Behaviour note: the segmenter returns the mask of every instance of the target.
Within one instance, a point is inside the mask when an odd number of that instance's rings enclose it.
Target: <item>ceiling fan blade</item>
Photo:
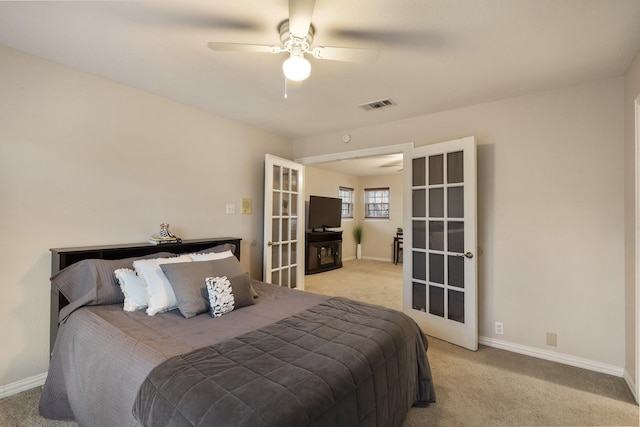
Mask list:
[[[277,46],[269,45],[250,44],[238,43],[213,42],[209,42],[208,45],[209,48],[215,51],[229,51],[252,52],[277,53],[282,52],[281,48]]]
[[[289,0],[289,30],[292,35],[298,38],[306,38],[308,33],[315,4],[315,0]]]
[[[379,58],[379,51],[372,49],[350,48],[334,47],[317,47],[312,50],[312,54],[315,58],[349,62],[366,63],[373,63]]]

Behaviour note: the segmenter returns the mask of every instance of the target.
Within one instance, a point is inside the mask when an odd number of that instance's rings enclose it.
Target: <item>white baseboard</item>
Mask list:
[[[627,369],[626,370],[625,368],[623,377],[625,381],[630,389],[633,395],[636,402],[636,403],[640,403],[638,400],[637,385],[635,380],[630,374]]]
[[[377,261],[389,262],[392,263],[393,261],[387,258],[372,257],[362,256],[361,260],[362,259]],[[342,261],[347,261],[356,259],[356,257],[354,256],[350,256],[348,257],[344,257],[343,256]]]
[[[6,385],[0,387],[0,399],[14,395],[27,390],[40,386],[44,384],[48,373],[43,373],[32,377],[28,378]]]
[[[393,261],[388,258],[371,257],[367,257],[363,256],[362,259],[378,261],[388,262],[392,263]]]
[[[564,364],[589,370],[619,377],[623,377],[624,373],[624,368],[569,355],[516,344],[492,338],[480,336],[478,340],[480,344],[513,352]]]

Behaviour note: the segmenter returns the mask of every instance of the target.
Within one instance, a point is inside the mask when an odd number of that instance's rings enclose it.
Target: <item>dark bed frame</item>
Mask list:
[[[185,240],[177,244],[166,244],[156,245],[149,243],[140,243],[116,245],[58,248],[50,249],[52,256],[52,267],[51,274],[53,275],[70,265],[85,259],[106,259],[111,260],[148,255],[158,252],[189,253],[201,251],[219,245],[227,243],[235,245],[234,255],[240,260],[240,238],[227,237],[214,238],[191,240]],[[50,342],[50,353],[52,352],[56,338],[59,324],[58,320],[59,310],[70,303],[53,283],[51,284]]]

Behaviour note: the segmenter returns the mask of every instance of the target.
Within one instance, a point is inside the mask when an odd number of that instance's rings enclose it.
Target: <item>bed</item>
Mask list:
[[[408,316],[393,310],[341,298],[322,296],[252,280],[239,268],[240,238],[215,238],[158,246],[148,244],[58,249],[52,250],[52,349],[50,366],[40,403],[40,414],[46,418],[77,421],[81,426],[144,425],[207,426],[214,425],[249,426],[402,425],[410,406],[436,401],[426,351],[428,344],[425,336]],[[156,309],[151,283],[144,268],[150,265],[160,266],[168,282],[174,287],[178,307],[147,314]],[[136,309],[121,279],[132,268],[147,281],[148,307]],[[199,300],[184,298],[186,284],[207,272],[207,288],[201,282]],[[235,296],[229,307],[228,294]]]

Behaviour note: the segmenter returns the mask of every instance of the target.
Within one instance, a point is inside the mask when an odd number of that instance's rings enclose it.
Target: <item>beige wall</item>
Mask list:
[[[365,219],[363,223],[363,235],[362,254],[364,258],[386,261],[393,261],[393,238],[396,234],[397,227],[403,227],[403,174],[380,175],[359,178],[359,183],[362,190],[358,195],[360,204],[364,202],[364,189],[369,188],[381,188],[388,187],[390,192],[390,206],[389,219]]]
[[[638,371],[637,361],[638,341],[638,321],[636,314],[638,299],[636,292],[637,281],[636,274],[637,255],[636,250],[636,206],[638,195],[638,190],[636,186],[636,163],[637,159],[636,146],[636,132],[635,119],[635,104],[640,94],[640,54],[638,54],[625,75],[624,120],[625,170],[625,262],[626,266],[625,273],[625,328],[626,332],[625,377],[635,391],[637,401]]]
[[[48,366],[50,248],[145,241],[164,222],[169,222],[174,233],[186,239],[220,236],[235,236],[243,238],[242,263],[254,277],[261,277],[262,253],[263,164],[265,152],[291,159],[291,142],[287,139],[130,88],[42,60],[0,46],[0,219],[2,223],[0,246],[3,307],[1,311],[0,392],[9,385],[46,372]],[[253,215],[225,214],[225,204],[234,203],[238,212],[242,196],[253,198]]]
[[[479,333],[484,337],[586,360],[622,371],[625,360],[624,212],[624,137],[623,114],[624,84],[622,77],[373,126],[294,140],[294,158],[301,158],[330,153],[411,142],[419,146],[475,135],[478,143]],[[558,347],[545,346],[546,332],[558,333]],[[504,335],[496,336],[493,331],[494,322],[504,322]],[[346,131],[353,137],[347,148],[340,137]]]

